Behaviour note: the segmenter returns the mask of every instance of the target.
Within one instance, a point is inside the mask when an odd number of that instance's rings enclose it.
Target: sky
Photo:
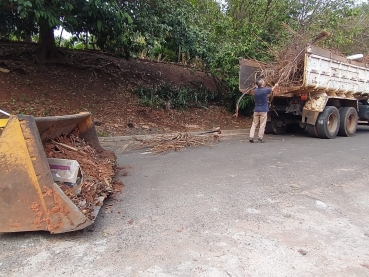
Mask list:
[[[62,37],[65,39],[69,39],[72,35],[72,34],[64,30],[62,34]],[[61,28],[57,28],[59,29],[54,30],[54,35],[57,40],[60,36],[61,32]]]

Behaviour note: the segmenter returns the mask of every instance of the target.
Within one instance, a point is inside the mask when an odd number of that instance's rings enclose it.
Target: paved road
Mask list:
[[[143,150],[131,151],[118,155],[118,163],[126,168],[121,173],[125,187],[123,192],[110,201],[111,207],[106,206],[100,214],[93,231],[78,232],[70,234],[52,235],[43,232],[0,235],[0,276],[127,276],[369,276],[369,191],[368,186],[369,146],[369,130],[361,129],[353,138],[337,138],[333,140],[314,139],[306,136],[267,136],[265,144],[249,144],[246,137],[232,136],[225,138],[215,146],[157,155],[145,154]]]

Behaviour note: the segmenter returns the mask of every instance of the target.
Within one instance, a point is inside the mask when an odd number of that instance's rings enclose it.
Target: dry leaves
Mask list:
[[[78,137],[78,130],[75,130],[73,133],[67,136],[61,136],[53,141],[51,141],[44,143],[44,149],[48,158],[70,159],[77,160],[83,173],[83,183],[72,189],[70,189],[62,184],[61,187],[65,193],[73,202],[89,219],[93,220],[94,216],[93,213],[95,206],[103,206],[103,200],[108,197],[111,193],[119,191],[122,187],[117,181],[113,180],[115,163],[115,156],[113,152],[105,151],[99,153],[82,139]]]

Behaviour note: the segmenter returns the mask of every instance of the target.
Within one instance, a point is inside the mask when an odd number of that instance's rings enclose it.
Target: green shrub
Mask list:
[[[220,94],[208,91],[204,86],[200,86],[197,90],[195,90],[186,86],[174,87],[165,83],[160,85],[155,85],[151,87],[139,87],[133,91],[140,96],[140,104],[147,106],[157,108],[163,108],[168,107],[174,109],[181,109],[193,107],[206,107],[209,103],[213,103],[218,102],[221,100]]]

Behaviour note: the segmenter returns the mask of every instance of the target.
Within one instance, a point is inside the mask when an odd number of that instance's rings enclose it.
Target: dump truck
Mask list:
[[[285,87],[281,86],[270,98],[270,103],[265,133],[282,134],[288,130],[303,131],[314,137],[328,139],[334,139],[337,135],[350,137],[355,134],[358,124],[368,124],[369,118],[369,64],[358,62],[336,54],[329,50],[312,45],[307,45],[304,51],[303,72],[299,81],[296,85]],[[239,63],[239,90],[244,93],[251,87],[255,85],[255,76],[260,75],[259,62],[240,58]]]
[[[80,230],[92,224],[102,204],[97,206],[93,209],[94,217],[90,218],[68,198],[64,191],[56,184],[51,173],[49,164],[43,147],[43,143],[54,139],[62,135],[67,135],[78,128],[80,138],[84,139],[87,143],[97,151],[104,151],[99,141],[90,113],[81,113],[79,114],[62,116],[36,117],[24,115],[11,115],[7,118],[0,118],[0,232],[38,231],[42,230],[54,233],[60,233]]]

